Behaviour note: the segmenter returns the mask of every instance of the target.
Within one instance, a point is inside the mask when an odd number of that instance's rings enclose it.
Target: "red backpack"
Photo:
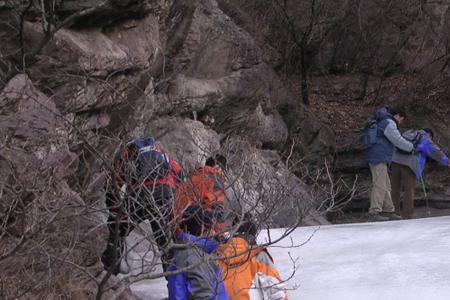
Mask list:
[[[155,184],[163,184],[169,186],[174,190],[176,189],[183,176],[182,168],[175,160],[171,159],[159,144],[155,142],[154,138],[151,137],[143,139],[139,138],[134,140],[127,144],[121,155],[115,164],[116,178],[117,182],[121,186],[126,183],[129,185],[128,189],[134,191],[142,185],[147,186],[151,186]]]

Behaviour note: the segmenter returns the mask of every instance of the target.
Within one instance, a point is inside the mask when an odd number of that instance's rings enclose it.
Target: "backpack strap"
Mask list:
[[[415,135],[414,139],[411,141],[413,144],[414,148],[416,148],[418,144],[419,144],[423,137],[423,133],[419,130],[418,130]]]

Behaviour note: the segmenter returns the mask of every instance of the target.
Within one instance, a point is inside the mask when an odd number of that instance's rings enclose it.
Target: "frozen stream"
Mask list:
[[[450,300],[450,217],[431,218],[377,223],[364,223],[314,227],[300,227],[287,238],[269,249],[281,274],[286,278],[290,276],[294,269],[293,261],[297,260],[296,272],[286,285],[294,289],[289,292],[290,299],[313,300],[436,300]],[[157,300],[167,297],[165,279],[149,281],[142,281],[131,286],[132,290],[139,298]],[[271,233],[272,238],[281,234],[282,229],[273,229]],[[290,247],[292,242],[299,245],[310,237],[310,241],[300,247]],[[263,241],[267,236],[263,234],[258,238]]]

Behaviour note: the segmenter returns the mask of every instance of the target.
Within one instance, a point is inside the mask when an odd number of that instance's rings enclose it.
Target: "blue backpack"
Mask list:
[[[153,180],[165,177],[171,170],[171,166],[169,157],[155,141],[153,137],[148,138],[138,138],[133,140],[127,144],[127,147],[130,152],[134,153],[134,162],[136,170],[137,179],[140,181],[144,181],[151,178]]]
[[[370,120],[363,129],[360,130],[360,138],[359,140],[361,145],[363,149],[367,149],[375,145],[377,141],[378,127],[377,121],[375,120]]]
[[[404,154],[413,154],[418,147],[423,137],[423,133],[420,131],[408,130],[402,134],[403,138],[405,138],[405,139],[413,144],[413,150],[409,152],[403,150],[399,148],[396,149],[399,153]]]

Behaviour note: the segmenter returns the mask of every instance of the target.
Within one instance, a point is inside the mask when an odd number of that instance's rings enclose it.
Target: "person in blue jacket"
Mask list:
[[[415,153],[410,154],[399,151],[395,151],[392,160],[392,171],[391,175],[392,187],[392,199],[397,213],[401,213],[403,218],[410,219],[414,217],[414,194],[416,181],[421,181],[426,163],[428,157],[438,162],[442,165],[450,167],[449,158],[438,146],[433,143],[433,131],[427,127],[420,130],[408,130],[402,136],[411,141],[416,141],[417,144]],[[404,189],[403,206],[404,207],[400,208],[400,196],[403,185]]]
[[[168,272],[174,273],[167,276],[168,284],[169,300],[228,300],[229,298],[222,280],[222,274],[215,262],[215,258],[214,254],[220,243],[210,237],[215,234],[214,229],[214,218],[212,213],[204,209],[198,205],[191,205],[184,211],[182,220],[180,224],[181,231],[177,237],[177,242],[183,246],[181,248],[177,247],[174,251],[172,264],[168,267]]]
[[[370,198],[369,221],[378,221],[397,220],[402,218],[395,214],[395,210],[391,196],[391,185],[388,170],[392,160],[392,157],[395,147],[410,153],[413,149],[413,144],[402,137],[398,129],[399,124],[403,122],[406,116],[403,110],[396,108],[388,110],[388,107],[383,107],[375,113],[375,118],[377,122],[377,140],[375,144],[367,150],[366,156],[366,160],[370,167],[372,178],[372,188]]]

